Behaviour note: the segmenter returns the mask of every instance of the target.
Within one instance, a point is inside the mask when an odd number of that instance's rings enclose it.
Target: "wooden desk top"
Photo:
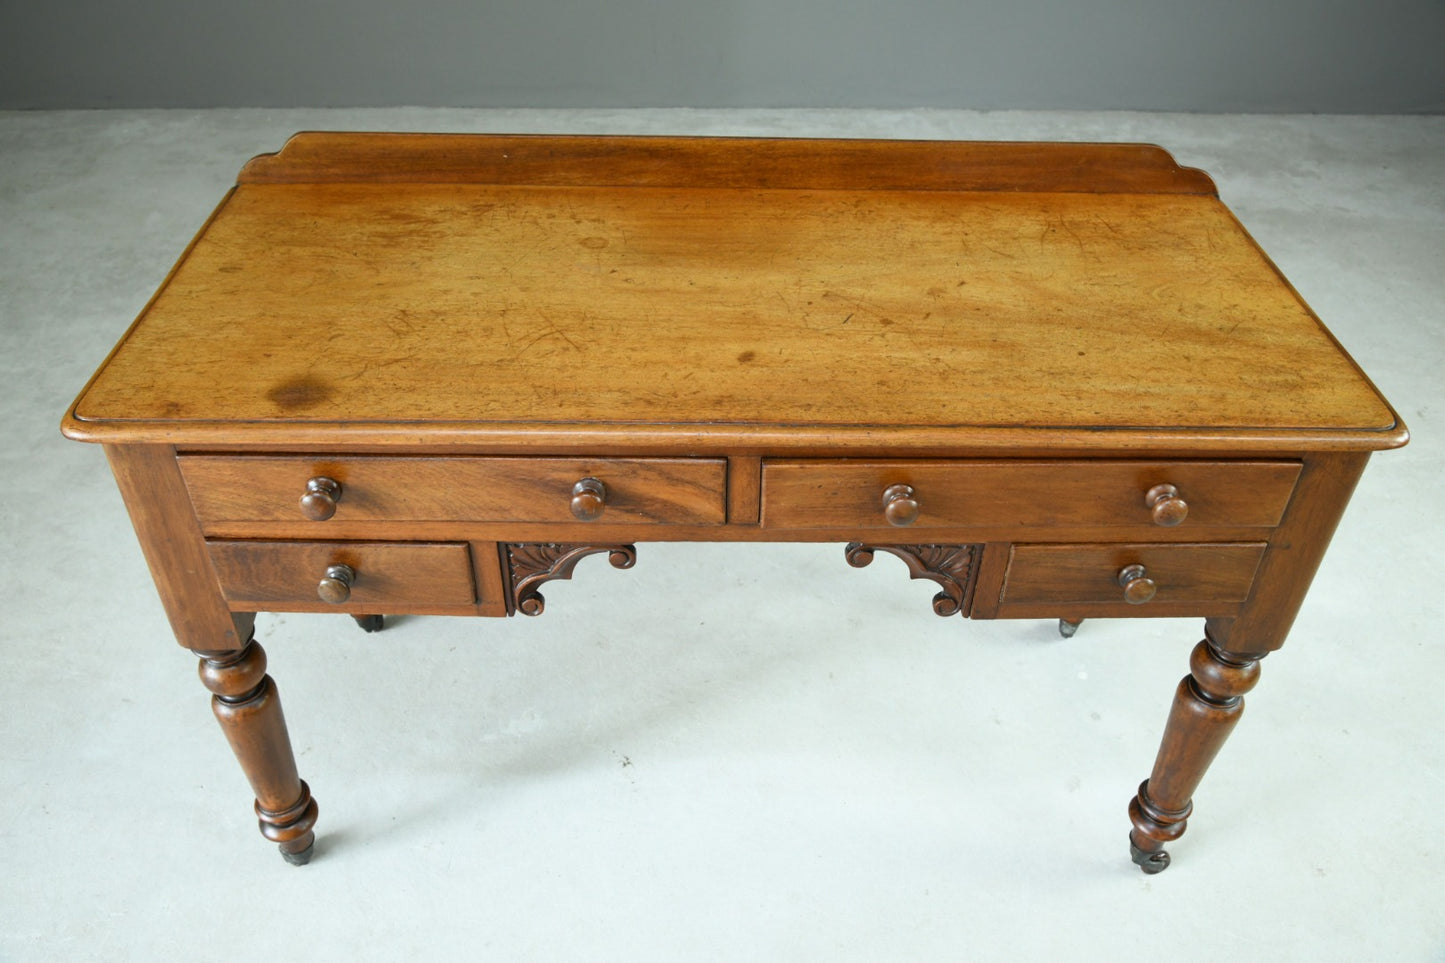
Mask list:
[[[253,160],[64,423],[70,437],[109,442],[158,441],[192,446],[473,446],[495,451],[562,450],[987,452],[1380,449],[1405,443],[1405,426],[1216,196],[1210,180],[1150,146],[726,139],[299,134],[282,152]]]

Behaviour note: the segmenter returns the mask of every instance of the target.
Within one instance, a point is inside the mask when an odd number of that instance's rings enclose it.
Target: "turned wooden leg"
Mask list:
[[[1133,828],[1130,834],[1131,859],[1147,874],[1162,872],[1170,863],[1164,845],[1182,836],[1192,809],[1192,796],[1208,768],[1242,714],[1245,693],[1252,689],[1259,677],[1259,658],[1227,652],[1208,636],[1191,652],[1190,673],[1178,685],[1151,777],[1143,783],[1128,808]]]
[[[206,688],[213,693],[212,709],[256,796],[255,809],[263,836],[277,844],[283,857],[292,864],[303,865],[311,858],[318,808],[305,782],[300,780],[276,687],[266,671],[266,655],[253,636],[241,650],[218,652],[197,651],[201,659],[198,672]]]

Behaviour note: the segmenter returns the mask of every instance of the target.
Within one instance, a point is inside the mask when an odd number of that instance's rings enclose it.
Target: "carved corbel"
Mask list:
[[[503,545],[508,583],[508,601],[511,611],[531,616],[539,615],[544,610],[545,600],[538,590],[543,583],[556,579],[570,579],[573,571],[580,560],[588,555],[606,553],[613,568],[630,569],[636,562],[636,548],[633,544],[604,546],[548,543],[508,543]]]
[[[902,559],[907,565],[912,579],[931,579],[943,588],[933,597],[933,608],[936,614],[944,617],[968,612],[982,549],[981,545],[869,545],[855,541],[845,547],[845,557],[850,565],[860,568],[870,565],[876,551],[885,551]]]

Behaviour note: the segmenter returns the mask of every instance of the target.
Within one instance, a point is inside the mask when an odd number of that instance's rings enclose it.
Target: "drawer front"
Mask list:
[[[234,609],[297,611],[340,611],[373,614],[421,611],[473,606],[476,601],[469,545],[452,543],[211,541],[206,543],[226,598]],[[335,566],[346,566],[352,572],[344,601],[327,601],[321,595],[321,581],[342,574],[328,572]],[[337,582],[326,587],[335,599]]]
[[[495,457],[347,457],[182,455],[178,460],[202,526],[236,522],[284,522],[326,524],[303,511],[301,501],[313,479],[329,479],[339,485],[330,517],[340,521],[577,522],[572,506],[575,485],[590,477],[602,482],[600,521],[640,524],[722,524],[725,520],[726,465],[723,459],[623,459]]]
[[[959,527],[1016,528],[1111,526],[1138,528],[1141,533],[1159,530],[1148,497],[1172,484],[1176,499],[1187,507],[1178,531],[1219,527],[1272,527],[1278,524],[1301,468],[1294,462],[1110,461],[915,461],[767,460],[762,471],[762,527],[797,529],[833,528],[899,530],[884,513],[886,493],[902,494],[916,504],[916,519],[904,528]],[[908,512],[894,517],[905,521],[913,510]]]
[[[1185,544],[1084,544],[1016,545],[1012,549],[1002,591],[999,615],[1069,614],[1106,606],[1116,615],[1192,614],[1227,614],[1246,601],[1266,545],[1262,543]],[[1141,578],[1149,583],[1131,584]]]

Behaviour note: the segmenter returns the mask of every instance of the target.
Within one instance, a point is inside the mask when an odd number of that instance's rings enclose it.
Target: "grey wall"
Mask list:
[[[1445,112],[1445,0],[784,0],[354,0],[127,0],[0,0],[0,108],[181,106],[798,106],[1130,109],[1228,111]]]

